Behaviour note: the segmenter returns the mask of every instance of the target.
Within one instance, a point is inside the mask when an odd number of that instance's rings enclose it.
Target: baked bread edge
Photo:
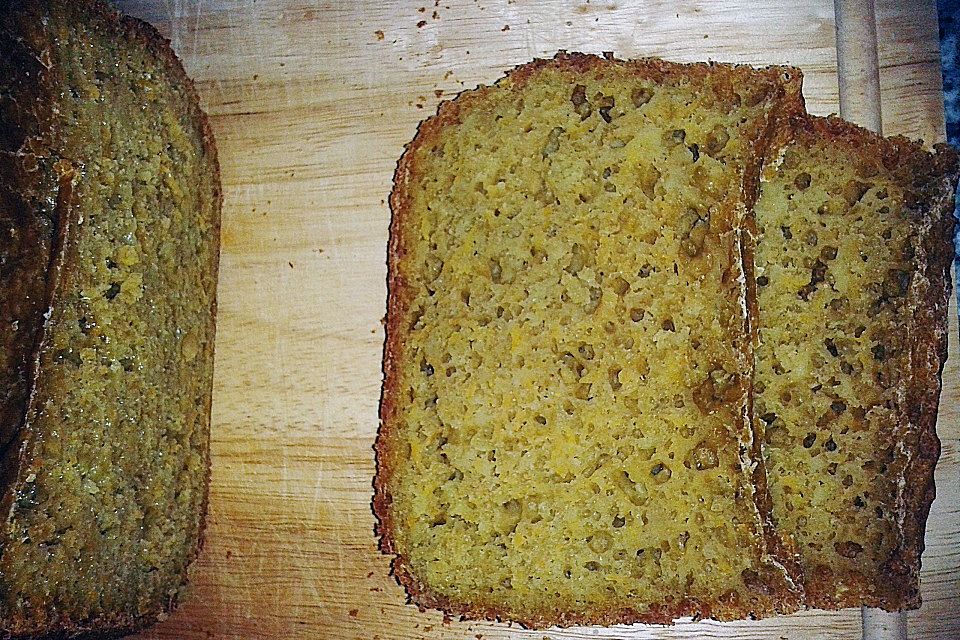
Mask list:
[[[792,116],[805,112],[801,91],[802,71],[791,67],[767,67],[759,69],[750,66],[709,62],[682,64],[655,58],[620,60],[613,57],[560,51],[553,58],[539,59],[514,67],[492,85],[464,91],[451,100],[442,102],[434,115],[421,122],[412,141],[407,144],[395,170],[389,202],[391,211],[387,257],[387,283],[388,297],[382,370],[384,377],[379,408],[380,426],[374,446],[376,465],[372,506],[376,520],[375,531],[381,552],[393,556],[390,569],[408,595],[408,599],[422,610],[433,608],[442,610],[446,617],[456,615],[464,619],[512,620],[530,628],[556,626],[629,624],[636,623],[672,624],[675,619],[686,616],[724,620],[743,619],[796,611],[800,605],[800,592],[780,594],[779,602],[771,610],[758,611],[732,603],[709,603],[689,598],[641,612],[628,608],[602,609],[586,614],[557,611],[545,611],[525,619],[519,619],[493,607],[473,607],[433,593],[418,580],[395,545],[388,484],[393,473],[399,453],[393,445],[395,434],[397,382],[396,370],[402,357],[402,333],[400,325],[412,293],[398,267],[408,251],[401,234],[410,211],[406,190],[416,170],[413,160],[415,149],[428,144],[449,124],[456,123],[459,111],[509,79],[519,88],[537,71],[549,67],[581,71],[612,62],[630,68],[646,68],[653,76],[679,72],[696,77],[719,71],[729,73],[747,70],[776,77],[781,83],[782,112],[772,119],[756,152],[758,157],[746,163],[742,195],[751,206],[758,192],[761,161],[772,149],[773,140],[782,138],[781,128]],[[772,525],[769,496],[764,499],[766,484],[762,461],[753,455],[759,450],[759,440],[753,436],[752,422],[741,430],[751,433],[748,451],[753,463],[754,501],[760,516],[760,532],[767,544],[761,556],[777,564],[790,584],[800,585],[796,556]],[[737,244],[743,274],[743,240]],[[749,412],[745,411],[742,420],[750,420]],[[746,218],[746,211],[740,211],[740,220]]]
[[[935,495],[934,469],[940,453],[940,441],[935,431],[943,369],[947,355],[948,305],[952,284],[950,269],[953,262],[954,194],[958,176],[958,158],[956,150],[945,144],[935,145],[932,151],[925,150],[922,143],[902,136],[885,137],[835,116],[806,115],[792,119],[789,135],[781,140],[782,150],[801,132],[857,151],[866,146],[882,160],[898,165],[917,162],[933,165],[925,186],[936,194],[914,223],[919,227],[919,247],[914,261],[918,268],[907,292],[908,308],[915,314],[910,335],[910,371],[904,386],[905,420],[898,424],[899,443],[914,438],[916,444],[905,466],[898,497],[898,511],[902,519],[898,531],[899,543],[885,563],[882,579],[885,590],[871,597],[860,590],[849,591],[841,597],[804,576],[805,608],[830,610],[866,606],[893,612],[918,608],[920,604],[919,577],[926,521]]]
[[[202,141],[214,179],[214,218],[211,222],[212,264],[208,266],[213,293],[210,308],[210,358],[214,359],[213,346],[215,342],[220,245],[221,213],[223,197],[220,168],[216,143],[208,117],[202,107],[196,88],[167,39],[148,23],[120,12],[100,0],[76,0],[73,10],[85,12],[112,32],[110,36],[121,39],[141,40],[165,67],[174,80],[184,88],[191,108],[190,119],[200,128]],[[25,640],[46,640],[120,637],[147,628],[165,617],[177,607],[178,599],[189,580],[189,568],[178,593],[167,600],[158,611],[141,616],[104,616],[87,621],[62,620],[59,626],[39,629],[28,620],[0,620],[0,629],[12,639]],[[32,390],[39,373],[39,355],[47,328],[45,321],[37,338],[31,359],[31,398],[24,410],[22,420],[9,446],[0,454],[3,480],[0,512],[8,513],[21,466],[25,461],[26,450],[22,445],[30,426],[28,417],[33,413]],[[71,221],[75,216],[72,205],[71,172],[60,175],[61,187],[71,191],[58,200],[57,211],[63,216],[57,223],[57,234],[45,296],[45,307],[49,309],[56,303],[56,293],[60,272],[70,266],[63,264],[63,253],[71,237]],[[200,528],[197,542],[188,559],[188,567],[193,564],[203,547],[205,540],[211,466],[209,447],[212,400],[212,377],[207,383],[205,414],[207,420],[206,433],[207,441]],[[44,13],[55,0],[22,4],[5,1],[0,7],[0,12],[9,15],[18,10]],[[57,132],[57,123],[53,119],[44,133]]]

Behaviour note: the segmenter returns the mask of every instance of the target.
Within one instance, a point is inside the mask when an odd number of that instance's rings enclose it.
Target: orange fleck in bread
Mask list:
[[[664,623],[685,615],[731,619],[795,610],[800,602],[790,566],[768,521],[766,490],[748,415],[752,361],[740,232],[778,116],[801,112],[799,72],[794,69],[618,60],[564,54],[517,68],[496,85],[464,93],[423,124],[396,171],[389,257],[389,302],[375,504],[383,550],[397,554],[393,569],[416,603],[467,616],[509,618],[533,626],[642,621]]]
[[[903,138],[886,139],[836,118],[810,118],[797,121],[780,163],[771,167],[755,211],[759,232],[756,260],[759,340],[754,388],[756,427],[763,436],[763,449],[776,524],[794,537],[800,554],[807,605],[829,609],[863,605],[895,610],[919,606],[918,578],[926,517],[934,496],[933,469],[940,449],[935,429],[941,370],[946,357],[947,305],[952,257],[953,193],[957,177],[957,155],[950,147],[939,146],[932,153]]]

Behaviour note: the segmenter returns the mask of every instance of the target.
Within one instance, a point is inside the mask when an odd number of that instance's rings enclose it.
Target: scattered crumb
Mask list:
[[[424,13],[426,11],[426,7],[420,7],[417,11],[420,13]]]
[[[428,633],[432,631],[434,627],[433,625],[427,625],[425,626],[424,626],[423,630]]]
[[[382,592],[382,589],[379,587],[372,587],[368,590],[371,592]]]
[[[435,95],[438,99],[441,98],[443,94],[443,90],[441,89],[435,89],[434,92]]]
[[[420,103],[416,103],[416,108],[421,109],[425,108],[424,107],[424,105]]]
[[[253,80],[255,81],[258,80],[259,76],[258,74],[254,74],[253,76]]]
[[[445,72],[443,78],[445,80],[449,78],[449,77],[453,75],[453,71],[451,70],[449,70]]]
[[[386,203],[385,199],[381,198],[380,200],[380,204],[383,205],[387,204]],[[371,574],[372,576],[372,571]]]
[[[437,20],[440,18],[439,12],[435,11],[432,14],[432,19]]]
[[[352,609],[348,612],[350,617],[353,618],[357,618],[359,613],[358,609],[354,608],[355,609]]]
[[[385,36],[385,35],[384,31],[380,30],[375,30],[374,33],[378,41],[380,41],[384,40]]]
[[[288,264],[291,269],[294,268],[294,264],[292,262],[288,262]]]
[[[285,67],[285,63],[284,62],[280,62],[279,65],[281,67]]]
[[[703,37],[703,39],[708,39],[709,37],[709,35],[708,34],[704,34]]]
[[[428,23],[424,20],[422,20],[418,22],[416,26],[419,28],[425,27],[424,26]]]
[[[233,554],[232,550],[227,550],[226,553],[226,557],[227,559],[231,559]]]
[[[371,578],[374,576],[374,572],[373,571],[369,571],[367,575],[367,578]],[[320,251],[322,252],[322,248]]]
[[[508,24],[506,24],[502,27],[501,31],[504,32],[509,31],[510,29],[510,25]]]

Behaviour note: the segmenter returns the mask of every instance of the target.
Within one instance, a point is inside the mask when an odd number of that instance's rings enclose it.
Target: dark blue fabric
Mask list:
[[[960,147],[960,0],[938,0],[939,32],[944,93],[947,141],[956,147]],[[958,225],[954,241],[956,254],[960,255],[960,225]],[[960,256],[955,261],[955,272],[960,275]],[[960,203],[955,210],[955,216],[960,218]]]
[[[946,118],[947,137],[949,142],[954,145],[960,145],[960,0],[938,0],[939,25]]]

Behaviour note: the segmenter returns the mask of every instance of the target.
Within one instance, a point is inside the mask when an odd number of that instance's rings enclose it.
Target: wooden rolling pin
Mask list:
[[[834,0],[837,44],[840,110],[841,117],[882,135],[882,126],[877,38],[874,0]],[[907,621],[905,612],[892,613],[862,606],[861,611],[863,640],[907,640]]]

